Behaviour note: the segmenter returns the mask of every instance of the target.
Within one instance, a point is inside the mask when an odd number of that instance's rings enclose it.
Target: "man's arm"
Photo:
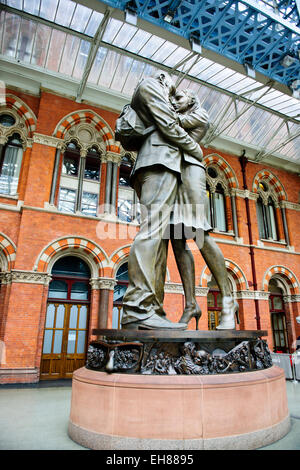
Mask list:
[[[208,114],[204,109],[199,107],[194,111],[190,113],[184,114],[178,114],[177,116],[179,120],[180,125],[186,130],[191,129],[198,127],[202,127],[202,128],[207,130],[209,126],[209,118]]]
[[[153,122],[157,127],[159,131],[167,141],[177,146],[182,150],[199,159],[202,159],[202,151],[200,147],[184,130],[179,127],[176,114],[172,109],[163,93],[161,86],[154,80],[148,80],[140,85],[140,95],[151,117]]]

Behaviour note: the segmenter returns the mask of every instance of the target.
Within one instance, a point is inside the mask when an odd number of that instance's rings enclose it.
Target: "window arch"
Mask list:
[[[71,378],[73,371],[84,365],[86,357],[89,316],[90,292],[90,268],[80,257],[70,255],[59,258],[54,264],[51,271],[52,279],[49,285],[47,307],[44,330],[41,363],[41,379]]]
[[[276,212],[276,207],[278,207],[278,203],[277,199],[269,185],[266,182],[262,181],[258,183],[258,192],[257,190],[259,196],[256,203],[257,209],[258,226],[259,230],[259,235],[261,239],[267,239],[276,241],[279,239],[278,234],[278,222]]]
[[[9,137],[6,144],[2,148],[2,150],[0,145],[0,194],[13,196],[17,195],[18,185],[22,161],[23,155],[23,151],[22,142],[20,137],[18,133],[15,133]],[[4,118],[8,117],[10,115],[0,115],[0,123],[2,124]]]
[[[210,165],[207,169],[207,198],[208,196],[207,214],[208,220],[213,229],[224,232],[228,231],[228,223],[226,213],[226,195],[229,195],[228,191],[228,187],[225,179],[220,168],[215,165]]]
[[[52,189],[50,199],[50,204],[57,205],[59,211],[69,213],[80,213],[89,216],[97,216],[98,207],[100,202],[101,157],[105,149],[105,145],[94,125],[86,122],[78,123],[75,120],[73,126],[68,129],[64,136],[64,143],[62,149],[57,151],[55,167],[53,176]]]

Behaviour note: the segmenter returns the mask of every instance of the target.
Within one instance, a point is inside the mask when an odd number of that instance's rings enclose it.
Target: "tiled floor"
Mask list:
[[[71,381],[57,383],[41,382],[36,386],[0,386],[0,450],[83,450],[84,448],[71,440],[67,432],[71,398]],[[262,448],[262,450],[300,450],[300,382],[296,383],[287,380],[287,393],[292,425],[292,429],[285,437],[269,446]]]

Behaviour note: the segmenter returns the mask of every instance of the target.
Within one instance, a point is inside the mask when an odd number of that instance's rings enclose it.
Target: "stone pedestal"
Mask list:
[[[71,408],[69,426],[69,435],[76,442],[91,449],[114,450],[145,450],[254,449],[268,445],[284,436],[290,430],[290,421],[287,403],[285,378],[283,370],[275,366],[266,369],[240,373],[209,375],[153,375],[109,373],[81,368],[74,372],[73,376]]]

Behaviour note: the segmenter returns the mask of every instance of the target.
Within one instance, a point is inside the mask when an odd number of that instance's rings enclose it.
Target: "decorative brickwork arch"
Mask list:
[[[224,175],[225,181],[225,185],[230,189],[234,188],[238,188],[238,181],[236,176],[233,170],[229,164],[220,156],[217,154],[211,154],[204,157],[203,160],[207,168],[209,166],[214,166],[219,168]]]
[[[64,139],[68,131],[74,126],[85,123],[93,126],[97,132],[99,132],[105,144],[106,151],[112,151],[118,153],[120,152],[120,147],[118,143],[114,139],[114,134],[111,128],[104,120],[104,119],[91,110],[79,110],[81,111],[76,111],[64,117],[58,124],[54,131],[53,136],[57,138]]]
[[[5,129],[0,129],[0,136],[7,137],[11,135],[16,132],[19,133],[23,141],[26,141],[27,138],[32,138],[34,133],[36,129],[36,125],[37,119],[35,115],[28,105],[23,102],[20,98],[16,96],[11,94],[6,94],[4,102],[0,104],[0,114],[5,113],[10,114],[14,117],[15,121],[15,125],[12,126]]]
[[[268,269],[265,273],[263,277],[262,288],[263,291],[268,291],[269,283],[272,277],[280,277],[284,279],[290,290],[290,295],[295,295],[300,293],[299,287],[299,283],[295,275],[290,269],[283,266],[277,265],[278,266],[273,266]]]
[[[57,259],[58,255],[62,254],[67,255],[71,254],[74,255],[77,253],[89,263],[93,277],[103,277],[105,268],[108,266],[109,260],[104,250],[91,241],[81,237],[69,236],[58,239],[54,241],[42,250],[35,263],[34,270],[40,272],[46,272],[50,273],[53,263],[53,258]]]
[[[249,288],[247,280],[245,275],[239,266],[231,260],[225,259],[225,265],[229,275],[234,280],[237,291],[246,290]],[[212,275],[208,267],[209,266],[205,266],[202,272],[200,279],[200,287],[208,287],[208,283],[210,280]]]
[[[115,278],[117,272],[121,264],[123,264],[128,258],[131,246],[132,245],[126,245],[122,247],[121,247],[116,250],[111,254],[109,262],[109,266],[111,269],[111,276]]]
[[[4,260],[5,266],[2,267],[7,271],[10,271],[14,266],[14,264],[16,256],[16,247],[14,243],[4,234],[0,232],[0,253],[2,253],[2,259]]]
[[[261,170],[254,177],[252,190],[255,194],[259,192],[259,183],[262,181],[268,183],[271,188],[275,194],[277,200],[279,201],[283,200],[287,200],[286,192],[285,191],[281,183],[277,177],[272,174],[269,170]]]

